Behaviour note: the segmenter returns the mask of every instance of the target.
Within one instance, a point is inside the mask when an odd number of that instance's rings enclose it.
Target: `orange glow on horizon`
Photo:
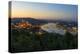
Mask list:
[[[21,10],[17,9],[12,9],[11,15],[12,13],[11,18],[20,17],[24,17],[24,18],[28,17],[37,18],[41,19],[39,18],[47,18],[51,17],[55,19],[56,18],[59,16],[63,16],[65,14],[63,13],[57,13],[56,11],[52,12],[48,12],[44,11],[45,12],[40,11],[36,11],[29,9],[31,10],[23,10],[19,9]]]

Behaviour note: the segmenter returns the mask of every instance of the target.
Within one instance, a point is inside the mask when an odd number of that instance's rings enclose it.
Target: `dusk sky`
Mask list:
[[[12,10],[11,14],[11,18],[18,17],[31,17],[37,19],[48,19],[59,20],[60,19],[72,21],[76,21],[77,19],[77,5],[69,5],[57,4],[43,3],[37,3],[27,2],[13,1],[12,4],[12,8],[11,12]]]

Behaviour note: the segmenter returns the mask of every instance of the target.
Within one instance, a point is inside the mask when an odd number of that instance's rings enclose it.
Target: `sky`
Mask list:
[[[62,20],[72,21],[76,21],[78,16],[77,15],[77,11],[78,13],[77,9],[78,11],[77,5],[70,5],[60,4],[56,4],[44,3],[40,3],[26,2],[18,1],[14,1],[12,2],[11,11],[11,18],[19,17],[17,18],[26,17],[24,18],[31,17],[37,19],[46,19],[59,20],[59,19]]]

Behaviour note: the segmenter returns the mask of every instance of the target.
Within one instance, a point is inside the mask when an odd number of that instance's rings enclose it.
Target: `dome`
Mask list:
[[[59,28],[56,23],[49,23],[44,25],[43,26],[42,24],[41,29],[50,33],[57,33],[63,35],[65,34],[65,30],[63,28]]]

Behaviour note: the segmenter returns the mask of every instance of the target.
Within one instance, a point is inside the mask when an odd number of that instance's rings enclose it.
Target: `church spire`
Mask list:
[[[22,18],[22,22],[25,22],[24,18],[23,20]]]

